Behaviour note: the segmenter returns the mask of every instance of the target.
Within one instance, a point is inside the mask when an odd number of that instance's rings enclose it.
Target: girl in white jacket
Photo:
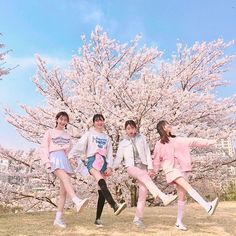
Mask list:
[[[133,222],[137,227],[144,228],[145,226],[142,221],[146,200],[147,194],[148,189],[155,198],[159,197],[163,202],[164,205],[168,205],[178,197],[172,194],[168,195],[162,192],[155,184],[150,177],[149,174],[153,173],[153,169],[152,160],[149,147],[145,136],[141,134],[137,133],[137,127],[136,123],[132,120],[125,121],[125,128],[127,136],[120,142],[118,148],[117,152],[116,157],[113,164],[113,169],[118,168],[122,160],[124,160],[127,171],[130,176],[138,180],[139,190],[139,194],[136,212]]]
[[[126,203],[118,204],[113,198],[108,188],[104,177],[112,175],[112,165],[113,161],[112,150],[112,144],[110,138],[104,131],[105,119],[102,114],[95,114],[93,117],[93,123],[94,127],[92,128],[81,137],[75,146],[74,146],[69,154],[69,158],[72,164],[76,166],[77,164],[76,157],[80,157],[85,155],[86,159],[86,165],[90,174],[92,175],[98,184],[98,198],[96,216],[95,225],[98,227],[103,227],[102,223],[101,218],[105,201],[106,200],[113,209],[115,215],[119,215],[126,207]]]

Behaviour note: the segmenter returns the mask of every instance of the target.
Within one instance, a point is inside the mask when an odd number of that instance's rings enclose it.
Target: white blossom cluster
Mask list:
[[[236,127],[236,96],[220,99],[216,92],[219,87],[229,85],[223,78],[223,74],[228,68],[234,56],[227,56],[225,52],[234,42],[225,43],[222,39],[209,42],[196,42],[191,48],[178,43],[176,53],[167,61],[162,59],[163,52],[156,48],[138,45],[139,37],[127,43],[122,44],[108,36],[98,25],[88,38],[84,35],[82,36],[83,46],[79,49],[77,54],[72,56],[70,67],[65,70],[58,68],[49,69],[46,62],[38,54],[37,58],[38,66],[33,81],[37,90],[44,98],[44,105],[31,108],[26,104],[22,104],[23,115],[17,114],[9,108],[5,108],[6,118],[9,123],[13,125],[24,138],[35,143],[40,143],[43,135],[47,129],[55,126],[55,115],[60,111],[66,111],[70,117],[68,132],[72,135],[74,143],[92,124],[92,116],[96,113],[102,113],[106,119],[106,131],[112,140],[114,149],[114,158],[118,144],[124,133],[124,122],[128,119],[134,119],[137,123],[140,131],[147,136],[152,150],[158,138],[156,130],[156,125],[159,120],[165,119],[174,125],[174,133],[178,135],[217,139],[227,137]],[[15,199],[19,202],[25,200],[24,208],[29,207],[36,209],[46,208],[56,204],[57,187],[56,180],[44,173],[39,163],[39,159],[36,150],[26,154],[19,151],[11,151],[1,148],[0,156],[11,161],[8,174],[19,176],[20,185],[8,184],[1,182],[1,199]],[[114,172],[112,177],[108,181],[117,199],[130,201],[130,194],[133,183],[122,168]],[[92,179],[85,180],[79,177],[74,181],[80,194],[88,193],[96,199],[96,186]],[[197,173],[207,173],[200,169],[206,167],[206,162],[200,167],[196,169]],[[214,154],[215,161],[220,163],[220,158]],[[31,206],[28,199],[33,199]],[[157,180],[162,183],[162,179]]]

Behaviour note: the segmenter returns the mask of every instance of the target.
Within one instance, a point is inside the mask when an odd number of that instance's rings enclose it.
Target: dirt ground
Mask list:
[[[95,235],[113,236],[126,235],[130,236],[137,235],[161,235],[166,236],[177,235],[194,235],[198,236],[213,235],[236,235],[236,202],[220,202],[214,216],[209,217],[203,209],[197,203],[191,203],[187,205],[185,212],[184,222],[188,227],[188,231],[180,231],[174,228],[177,209],[176,205],[165,207],[147,207],[145,211],[145,215],[143,220],[147,227],[147,228],[143,230],[137,228],[132,224],[135,208],[126,209],[120,216],[114,216],[111,209],[109,207],[105,207],[102,219],[104,224],[104,228],[97,228],[94,224],[95,209],[88,208],[79,214],[72,211],[65,212],[63,219],[68,227],[64,230],[56,228],[52,225],[55,213],[56,212],[43,212],[11,214],[0,214],[0,235],[3,236],[43,235],[57,235],[72,236]]]

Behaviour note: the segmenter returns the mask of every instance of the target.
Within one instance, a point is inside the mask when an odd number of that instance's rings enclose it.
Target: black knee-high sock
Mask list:
[[[110,192],[107,187],[106,183],[104,179],[100,179],[98,182],[98,184],[101,189],[102,193],[104,197],[112,208],[114,209],[117,205],[112,196]]]
[[[102,213],[105,202],[105,198],[101,190],[98,190],[98,194],[99,194],[98,198],[97,207],[96,216],[96,220],[101,218]]]

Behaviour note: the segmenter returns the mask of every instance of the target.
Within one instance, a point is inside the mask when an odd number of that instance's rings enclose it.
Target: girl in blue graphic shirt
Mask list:
[[[93,116],[93,123],[94,127],[92,128],[81,137],[75,146],[74,146],[69,154],[69,158],[73,166],[77,164],[75,157],[82,155],[86,155],[86,159],[87,167],[89,172],[95,179],[98,184],[99,189],[98,192],[99,196],[98,197],[95,225],[99,227],[103,227],[101,220],[101,215],[103,210],[105,199],[113,209],[115,215],[121,214],[119,213],[126,208],[126,203],[118,204],[115,202],[107,186],[105,181],[104,176],[108,176],[112,175],[112,169],[111,167],[113,163],[112,150],[112,146],[111,141],[108,135],[103,132],[105,120],[102,114],[97,114]]]

